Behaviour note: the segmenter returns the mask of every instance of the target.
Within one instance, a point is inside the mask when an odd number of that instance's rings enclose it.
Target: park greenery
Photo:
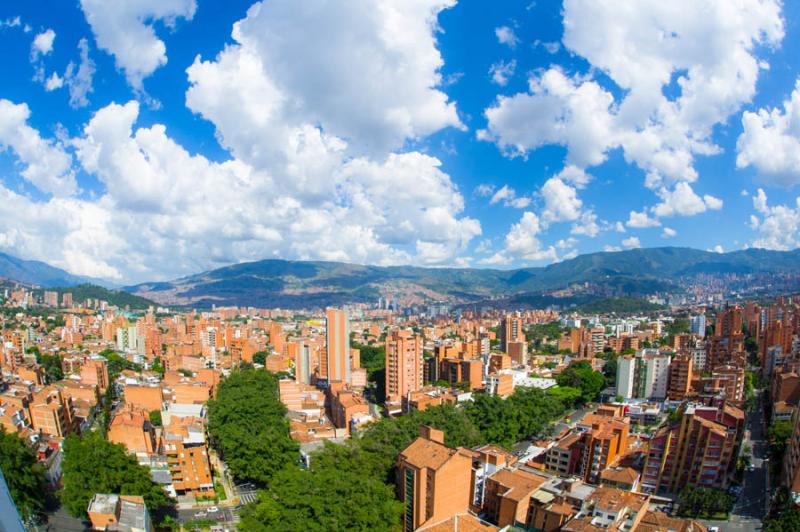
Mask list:
[[[591,365],[588,361],[582,360],[573,363],[559,374],[556,379],[559,386],[571,387],[581,390],[582,398],[584,402],[589,402],[594,400],[604,388],[606,384],[606,378],[602,373],[594,371]]]
[[[143,497],[148,508],[154,516],[160,516],[171,509],[172,502],[162,487],[152,481],[148,469],[138,464],[135,456],[128,454],[124,445],[112,443],[106,440],[97,432],[89,432],[81,436],[71,435],[64,441],[64,456],[62,466],[63,473],[62,478],[63,487],[59,492],[59,497],[65,509],[74,517],[85,518],[89,502],[96,493],[107,493],[125,495],[138,495]]]
[[[37,522],[44,511],[44,469],[38,462],[32,449],[26,445],[25,441],[16,434],[8,433],[0,425],[0,469],[3,473],[11,495],[23,520],[27,523]]]
[[[510,449],[518,442],[547,434],[553,421],[584,399],[585,390],[569,387],[557,387],[547,391],[520,387],[509,399],[477,394],[473,401],[462,406],[444,405],[410,413],[398,418],[385,418],[368,426],[342,445],[327,444],[312,456],[310,468],[300,468],[297,447],[288,437],[284,408],[278,399],[276,378],[263,371],[239,369],[221,381],[217,398],[209,403],[209,431],[236,479],[255,480],[263,488],[258,501],[245,507],[241,515],[241,527],[248,530],[395,530],[399,525],[402,507],[394,498],[394,468],[398,454],[418,436],[420,425],[429,425],[444,431],[446,445],[471,447],[486,443],[495,443]],[[343,506],[340,500],[349,500],[350,504]]]
[[[26,352],[35,354],[37,363],[43,367],[45,371],[45,378],[47,383],[51,383],[63,379],[62,361],[61,357],[58,353],[50,354],[42,354],[37,346],[30,347]]]
[[[266,359],[269,355],[269,351],[257,351],[253,356],[253,363],[262,364],[260,365],[265,365]]]
[[[732,509],[735,502],[734,496],[718,489],[693,486],[686,486],[679,494],[678,500],[679,506],[679,515],[682,517],[705,518],[710,519],[725,519]]]
[[[236,478],[251,480],[263,485],[287,463],[296,463],[298,459],[298,446],[289,436],[285,407],[279,400],[276,377],[266,371],[249,369],[233,372],[220,383],[216,398],[208,402],[209,423],[208,430],[212,441]]]

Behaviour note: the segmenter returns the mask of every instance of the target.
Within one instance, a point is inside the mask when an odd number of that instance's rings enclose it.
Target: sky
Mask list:
[[[460,2],[453,0],[266,0],[262,2],[189,0],[5,0],[0,13],[0,251],[122,284],[169,279],[233,263],[271,258],[342,261],[366,264],[501,268],[545,265],[586,253],[669,245],[723,252],[752,247],[783,250],[800,248],[800,3],[771,0],[597,0]]]

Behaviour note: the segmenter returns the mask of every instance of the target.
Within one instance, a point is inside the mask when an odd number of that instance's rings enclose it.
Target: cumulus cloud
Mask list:
[[[523,209],[521,208],[526,208],[531,202],[531,198],[523,196],[518,196],[515,190],[507,185],[505,185],[495,192],[490,199],[490,204],[496,204],[502,202],[503,206]]]
[[[113,55],[117,66],[123,70],[129,83],[134,89],[141,90],[143,81],[157,69],[167,63],[166,47],[163,41],[155,34],[154,23],[159,20],[171,28],[180,17],[191,21],[196,11],[196,0],[131,0],[124,2],[109,2],[105,0],[80,0],[81,7],[94,35],[98,47]]]
[[[487,183],[482,183],[475,187],[473,193],[478,196],[484,197],[488,197],[493,195],[496,189],[495,185]]]
[[[635,228],[647,228],[660,226],[661,224],[658,220],[650,217],[648,215],[645,211],[640,212],[634,211],[630,211],[629,219],[626,224],[628,227]]]
[[[795,205],[783,205],[769,206],[766,194],[763,189],[759,188],[757,193],[753,195],[753,205],[759,216],[751,215],[750,225],[759,235],[751,243],[752,247],[779,250],[790,250],[800,247],[800,197],[796,198]]]
[[[600,233],[601,228],[596,215],[593,211],[584,211],[576,222],[572,224],[570,232],[572,234],[583,235],[592,238],[596,237]]]
[[[539,217],[532,212],[526,211],[518,222],[512,225],[505,238],[505,244],[503,249],[482,262],[486,264],[503,265],[509,264],[515,260],[534,262],[543,261],[553,261],[557,259],[555,246],[543,247],[538,237],[542,227]]]
[[[578,219],[581,214],[582,202],[577,196],[576,190],[557,177],[552,177],[545,182],[540,191],[545,203],[544,209],[542,213],[542,219],[545,224],[549,224],[553,222],[574,221]]]
[[[638,237],[630,236],[632,237],[627,238],[622,241],[622,246],[629,249],[638,248],[642,246]]]
[[[737,142],[737,168],[752,166],[759,170],[760,175],[772,183],[784,186],[792,186],[800,183],[800,80],[798,80],[788,100],[783,102],[783,108],[760,109],[756,112],[745,111],[742,116],[743,131]]]
[[[577,77],[569,77],[558,68],[551,68],[543,73],[534,75],[529,80],[529,92],[509,97],[499,95],[495,104],[484,111],[488,128],[478,131],[478,138],[495,142],[510,156],[519,156],[547,144],[563,144],[568,148],[567,163],[582,167],[597,165],[605,160],[605,150],[611,146],[612,116],[609,110],[613,102],[613,96],[593,81],[585,81]]]
[[[516,60],[511,60],[506,62],[502,61],[495,63],[490,66],[489,73],[491,76],[492,82],[500,86],[505,86],[513,75],[516,68]]]
[[[509,46],[512,49],[517,48],[516,47],[519,42],[519,40],[514,31],[511,27],[507,26],[502,26],[495,28],[495,35],[497,38],[499,43]]]
[[[376,155],[401,147],[407,139],[421,138],[448,126],[463,128],[454,103],[440,90],[442,58],[436,46],[437,16],[443,10],[455,4],[454,0],[428,0],[400,3],[383,0],[361,0],[344,2],[321,0],[301,6],[289,0],[280,0],[252,5],[246,18],[236,23],[232,34],[235,44],[222,51],[214,61],[203,61],[198,57],[188,71],[191,86],[187,94],[188,106],[214,123],[223,141],[237,156],[251,161],[264,160],[274,155],[267,146],[287,137],[287,124],[319,124],[329,134],[346,140],[351,150]]]
[[[664,227],[661,235],[663,239],[664,238],[671,238],[676,236],[677,232],[673,229],[668,227]]]
[[[64,80],[55,72],[53,72],[50,77],[47,78],[45,82],[45,90],[49,92],[60,88],[64,85]]]
[[[587,59],[593,68],[587,75],[569,75],[556,68],[531,74],[528,91],[499,98],[484,111],[488,126],[478,132],[479,138],[496,143],[508,156],[522,156],[544,145],[557,144],[567,147],[566,162],[583,168],[603,163],[610,149],[621,148],[625,160],[645,171],[645,185],[667,200],[654,208],[661,213],[695,214],[722,206],[716,197],[689,197],[687,186],[698,179],[694,158],[720,152],[711,137],[715,125],[723,123],[753,97],[760,71],[768,67],[757,55],[761,48],[778,46],[785,35],[779,0],[713,0],[708,2],[647,0],[633,3],[623,0],[596,2],[589,0],[565,0],[564,5],[564,44],[570,51]],[[621,90],[618,100],[595,80],[595,72],[602,72]],[[753,131],[767,119],[765,113],[745,115]],[[755,158],[751,155],[741,155],[742,165]]]
[[[45,31],[40,33],[35,36],[31,47],[31,56],[35,59],[41,56],[50,54],[52,51],[56,34],[53,29],[48,29]]]
[[[0,150],[12,150],[22,168],[20,172],[23,178],[43,192],[60,196],[72,195],[77,189],[74,173],[72,169],[72,159],[60,143],[42,138],[39,132],[28,124],[30,110],[26,104],[16,104],[8,100],[0,99]]]
[[[654,214],[659,217],[682,216],[689,216],[704,212],[707,210],[718,210],[722,208],[723,202],[721,199],[708,195],[701,197],[695,193],[691,186],[685,182],[681,182],[676,185],[672,191],[665,188],[660,189],[657,193],[662,201],[652,209]]]
[[[92,82],[95,71],[95,65],[89,56],[89,47],[88,42],[84,37],[78,42],[79,58],[79,63],[71,62],[68,64],[64,75],[64,79],[69,91],[70,99],[70,105],[75,108],[85,107],[89,103],[88,96],[93,90]]]

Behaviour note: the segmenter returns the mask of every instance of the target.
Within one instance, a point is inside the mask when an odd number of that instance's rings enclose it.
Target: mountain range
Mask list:
[[[723,276],[750,274],[800,274],[800,249],[787,252],[751,249],[721,254],[687,248],[664,247],[588,254],[543,267],[507,270],[460,268],[428,268],[408,266],[383,267],[332,262],[269,260],[237,264],[165,282],[145,283],[123,288],[133,293],[169,305],[207,307],[213,304],[305,308],[361,302],[376,302],[379,297],[396,297],[407,302],[444,301],[459,303],[504,299],[513,304],[530,304],[536,306],[551,304],[577,304],[609,297],[638,297],[675,290],[701,275]]]
[[[552,304],[570,305],[616,297],[639,297],[678,290],[709,276],[721,278],[750,274],[751,279],[761,277],[768,281],[777,274],[800,278],[800,250],[782,251],[750,249],[726,253],[709,252],[687,248],[664,247],[588,254],[546,266],[508,270],[465,268],[429,268],[409,266],[386,267],[319,261],[266,260],[236,264],[164,282],[150,282],[124,287],[124,291],[167,305],[203,308],[232,305],[261,307],[308,308],[377,301],[379,297],[395,297],[407,303],[438,301],[461,303],[489,301],[538,306]],[[45,287],[70,286],[85,283],[86,279],[37,261],[26,261],[0,253],[0,276]]]

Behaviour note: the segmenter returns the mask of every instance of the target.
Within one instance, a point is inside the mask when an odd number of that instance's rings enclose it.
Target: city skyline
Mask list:
[[[795,123],[798,78],[796,6],[772,1],[685,3],[596,4],[575,0],[556,3],[502,2],[487,6],[432,0],[399,7],[372,0],[359,3],[318,2],[301,11],[287,2],[228,2],[223,6],[180,0],[157,6],[138,4],[114,10],[95,0],[72,3],[9,2],[0,7],[1,55],[7,70],[0,98],[0,251],[49,263],[74,273],[125,283],[169,279],[234,263],[271,258],[332,260],[357,263],[508,268],[543,265],[593,251],[669,245],[728,251],[749,247],[793,250],[800,242],[798,138]]]

